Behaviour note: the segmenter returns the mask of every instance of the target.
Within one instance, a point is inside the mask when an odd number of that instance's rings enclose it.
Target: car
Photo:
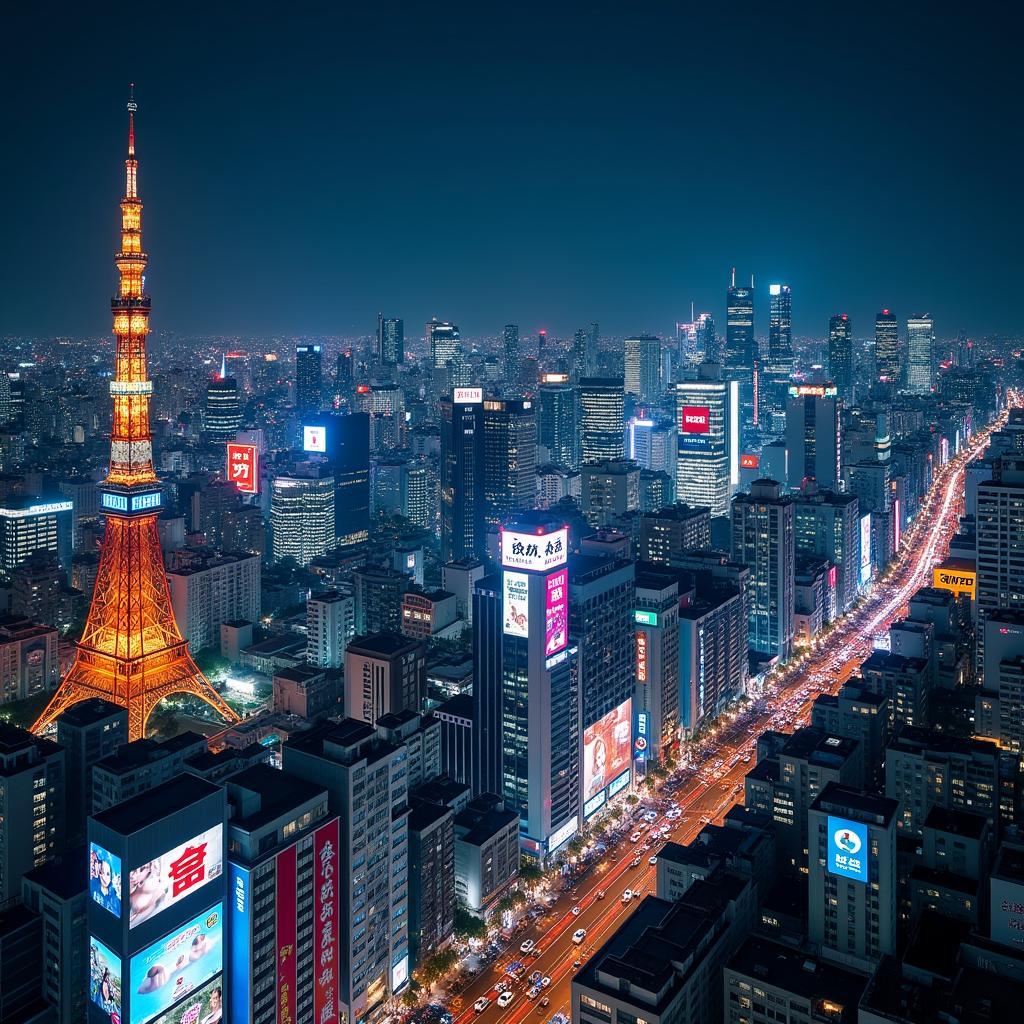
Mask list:
[[[532,986],[527,993],[527,998],[531,1000],[536,998],[540,992],[539,986]]]
[[[631,861],[631,867],[636,868],[640,866],[642,862],[641,858],[638,856]]]
[[[582,965],[582,960],[578,959],[576,960],[575,960],[573,965],[574,969],[579,969]]]
[[[653,866],[657,864],[658,859],[656,855],[652,855],[649,859],[648,863]]]
[[[494,991],[500,994],[500,993],[504,992],[509,989],[509,984],[506,980],[501,980],[494,985]]]
[[[573,907],[571,912],[574,917],[580,915],[581,911],[581,907],[578,905]]]
[[[623,893],[620,901],[624,904],[628,904],[632,900],[633,896],[632,890],[627,888]]]
[[[542,977],[542,973],[539,970],[532,972],[529,978],[529,984],[533,986],[537,985],[540,981]]]
[[[576,930],[573,934],[572,939],[573,943],[579,945],[585,940],[587,934],[586,930],[581,928]]]
[[[634,843],[638,842],[641,838],[641,833],[638,831],[635,832],[630,835],[630,842]]]
[[[548,976],[542,977],[541,984],[541,988],[546,988],[550,986],[552,979]]]
[[[596,900],[603,900],[606,894],[604,890],[598,890],[596,894]]]
[[[540,1008],[545,1008],[550,1005],[550,998],[545,996],[541,1001],[539,1005]]]
[[[482,1013],[490,1005],[490,1001],[488,997],[480,997],[474,1004],[474,1009],[477,1014]]]
[[[527,939],[520,944],[520,952],[525,955],[530,953],[535,947],[535,942],[531,939]]]
[[[514,993],[510,991],[505,991],[498,996],[497,1003],[499,1007],[504,1008],[508,1006],[514,999]]]

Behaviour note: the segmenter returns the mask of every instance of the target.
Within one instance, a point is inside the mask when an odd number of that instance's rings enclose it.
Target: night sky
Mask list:
[[[127,82],[137,81],[140,180],[154,329],[203,334],[369,334],[379,310],[405,318],[409,337],[432,315],[457,321],[468,336],[495,334],[506,321],[563,335],[597,318],[604,333],[669,332],[694,301],[724,325],[724,294],[731,265],[759,282],[758,333],[767,330],[767,285],[772,279],[792,284],[795,333],[821,335],[832,311],[850,311],[857,335],[868,335],[877,308],[934,314],[938,335],[1020,330],[1022,272],[1020,15],[1009,6],[970,5],[946,21],[928,7],[867,17],[850,4],[844,17],[775,5],[708,4],[691,14],[684,4],[380,4],[340,12],[291,3],[279,15],[254,17],[255,6],[217,15],[177,5],[119,4],[109,16],[77,13],[5,16],[2,80],[4,233],[0,254],[0,334],[89,336],[108,332],[125,145]]]

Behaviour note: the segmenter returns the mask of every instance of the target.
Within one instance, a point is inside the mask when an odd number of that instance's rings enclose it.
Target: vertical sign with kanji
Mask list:
[[[227,443],[227,460],[226,469],[228,482],[234,482],[241,493],[256,494],[259,490],[259,463],[258,448],[254,445],[249,444]]]
[[[314,876],[315,882],[314,905],[314,1011],[313,1024],[335,1024],[338,1020],[339,998],[338,981],[339,969],[339,897],[337,873],[338,869],[339,825],[336,819],[317,830],[314,835]]]
[[[296,861],[296,849],[294,844],[277,854],[276,889],[276,964],[278,999],[277,1024],[295,1024],[295,997],[297,982],[296,947],[297,936]]]

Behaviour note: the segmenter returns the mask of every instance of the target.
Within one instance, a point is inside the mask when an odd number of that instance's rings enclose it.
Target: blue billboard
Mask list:
[[[828,841],[827,868],[829,873],[864,883],[868,881],[867,859],[868,855],[868,831],[866,825],[837,817],[827,816]]]
[[[251,913],[250,909],[251,887],[251,874],[249,870],[233,863],[229,865],[231,890],[229,895],[228,940],[229,949],[228,964],[231,981],[231,1021],[235,1024],[246,1024],[251,1018]]]

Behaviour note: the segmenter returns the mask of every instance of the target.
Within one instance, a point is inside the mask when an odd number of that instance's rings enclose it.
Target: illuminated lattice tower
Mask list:
[[[111,304],[116,345],[115,375],[109,386],[113,404],[109,473],[101,488],[101,505],[106,517],[106,531],[88,619],[71,668],[33,729],[41,732],[67,707],[92,697],[102,697],[128,710],[130,740],[144,737],[148,717],[161,699],[173,693],[189,693],[202,699],[232,722],[238,718],[196,667],[173,617],[156,520],[162,506],[162,489],[153,469],[149,411],[152,383],[148,378],[145,346],[151,302],[143,289],[147,258],[141,247],[141,204],[137,192],[137,164],[134,147],[134,113],[137,108],[133,98],[129,103],[129,132],[125,195],[121,203],[122,222],[121,249],[115,258],[121,285]]]

